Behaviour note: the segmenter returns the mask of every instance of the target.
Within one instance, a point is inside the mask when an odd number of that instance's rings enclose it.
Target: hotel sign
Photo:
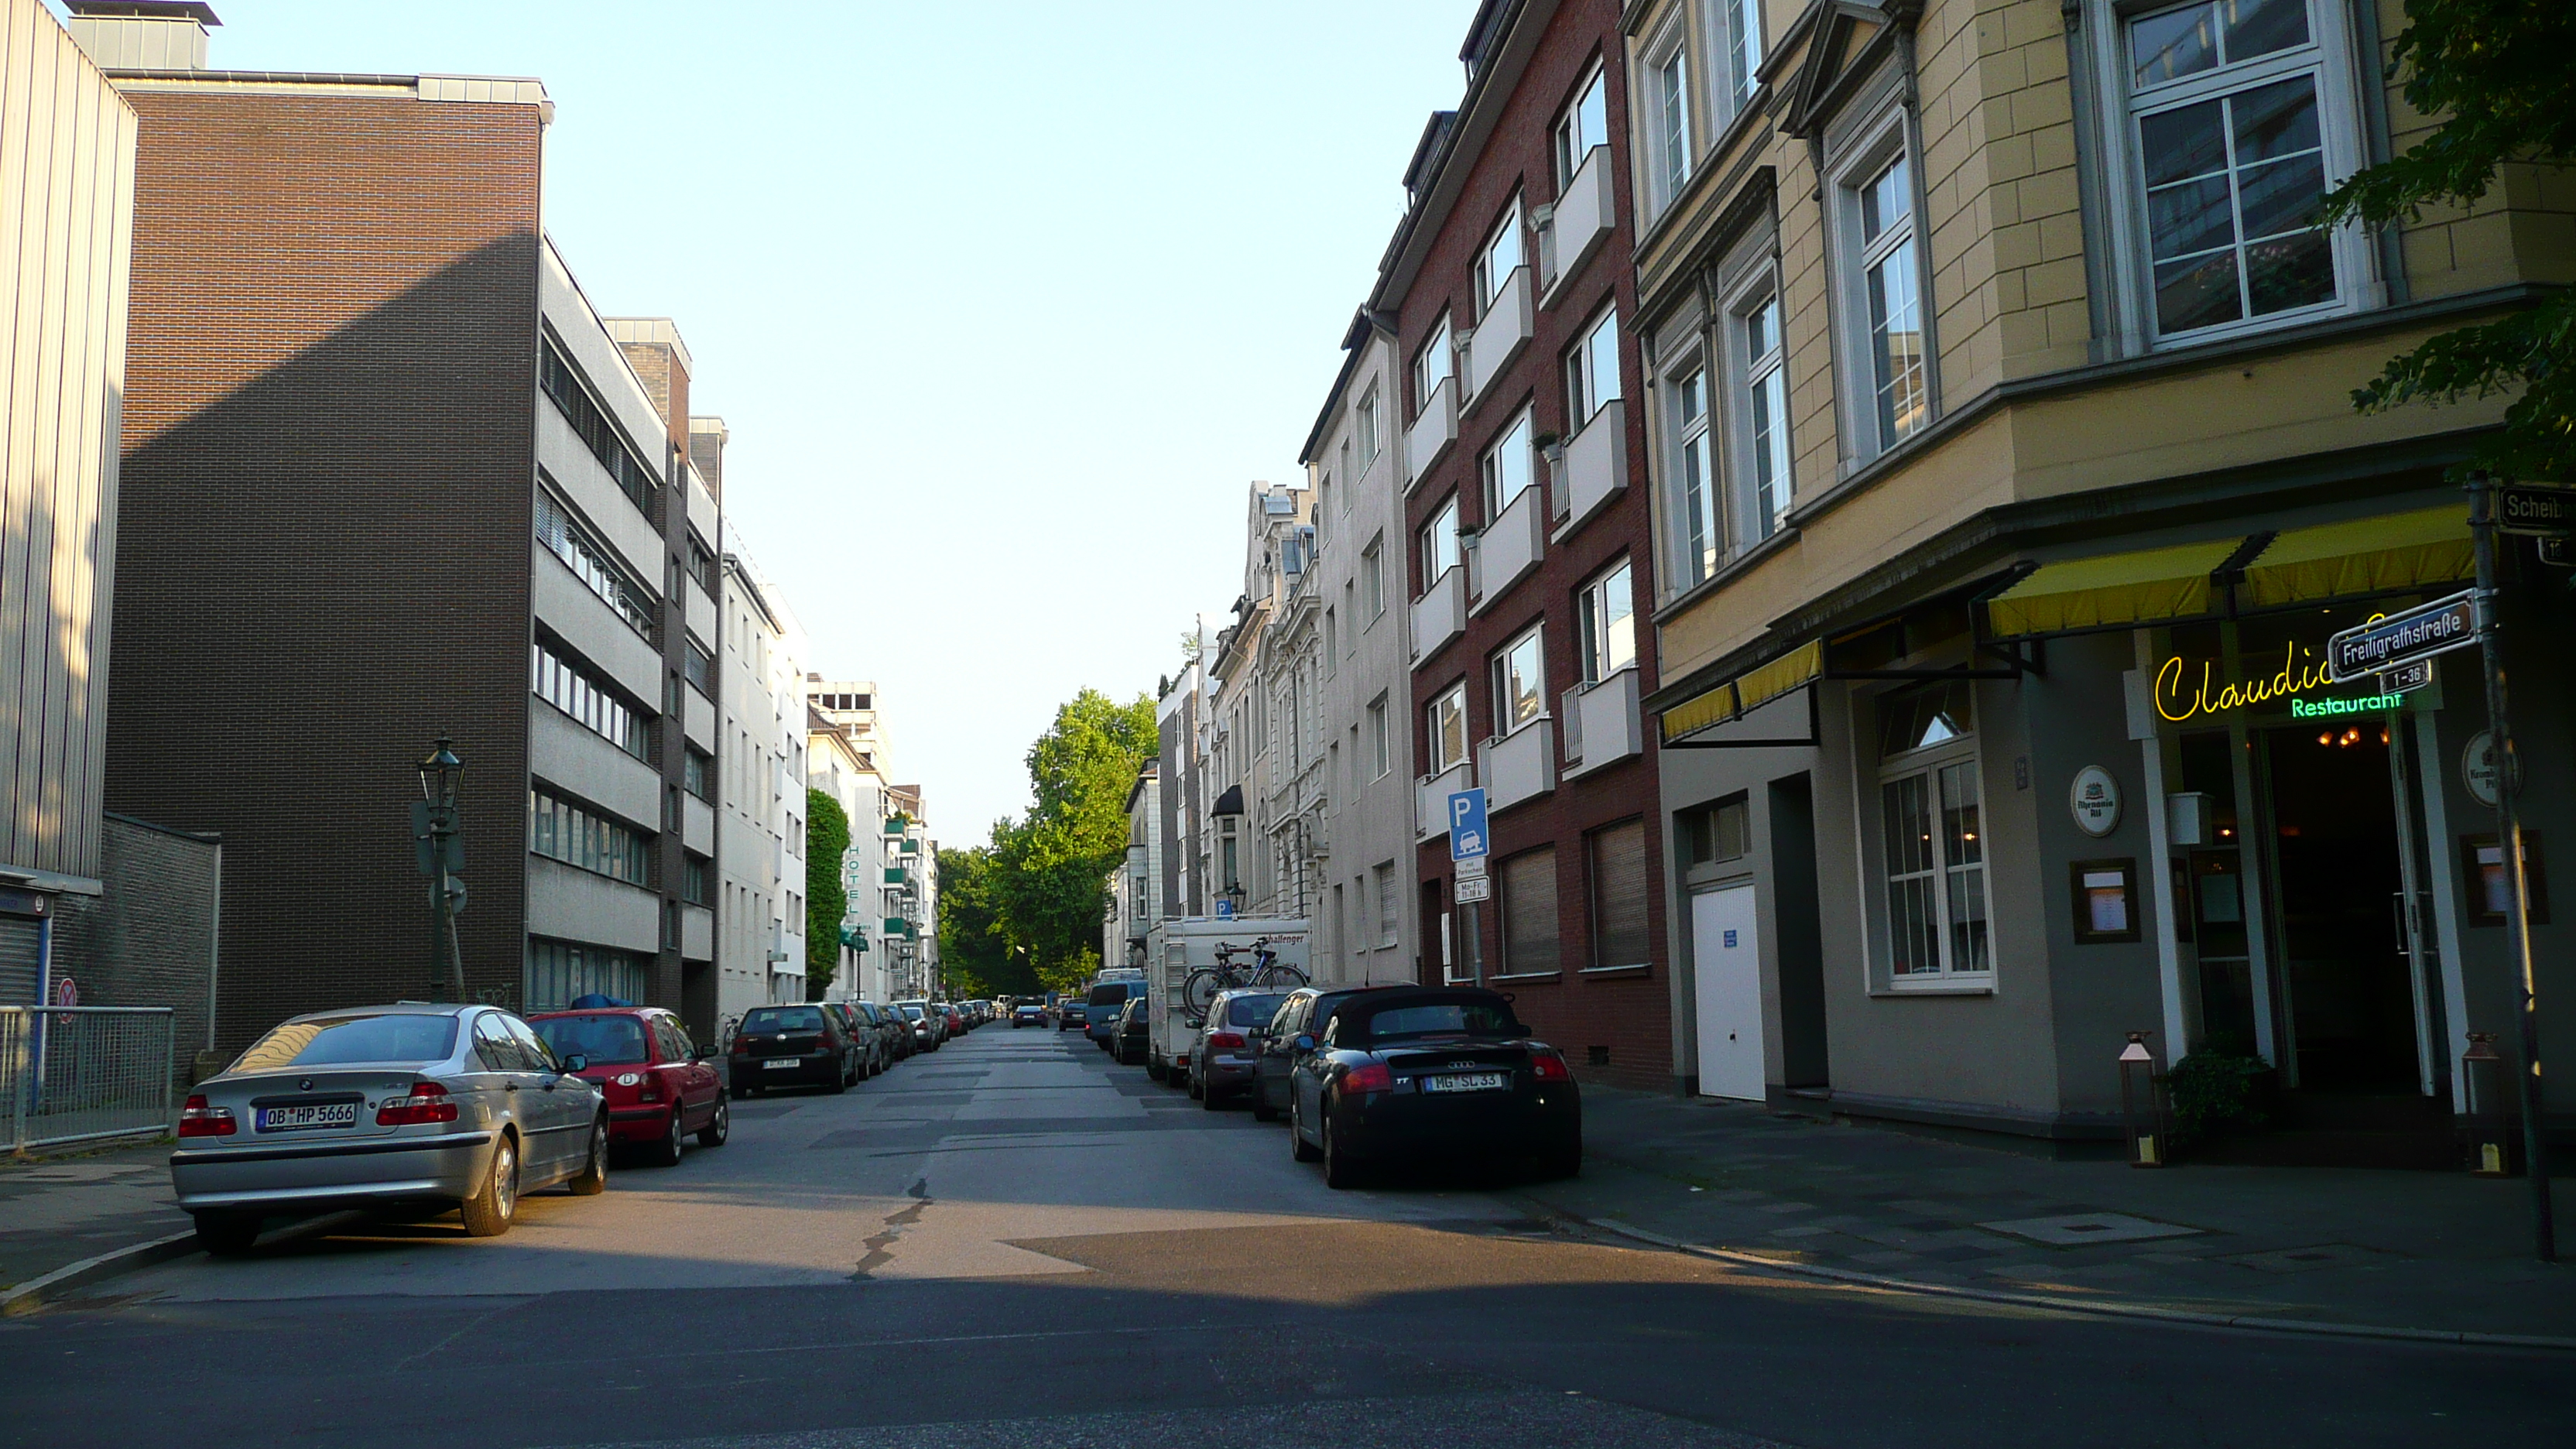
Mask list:
[[[2382,617],[2336,633],[2327,640],[2326,666],[2329,679],[2340,684],[2363,676],[2394,672],[2411,663],[2454,649],[2473,646],[2480,640],[2482,620],[2473,589],[2393,615]]]

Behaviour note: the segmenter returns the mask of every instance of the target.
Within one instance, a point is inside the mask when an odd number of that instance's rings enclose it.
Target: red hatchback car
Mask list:
[[[676,1015],[658,1008],[600,1008],[532,1015],[526,1019],[560,1058],[578,1053],[588,1059],[581,1076],[601,1086],[609,1113],[611,1143],[641,1145],[659,1165],[675,1165],[682,1157],[684,1137],[694,1132],[701,1146],[722,1146],[729,1134],[729,1107],[709,1050],[696,1048]]]

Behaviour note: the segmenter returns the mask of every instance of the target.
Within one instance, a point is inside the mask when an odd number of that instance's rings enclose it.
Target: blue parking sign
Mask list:
[[[1489,852],[1487,833],[1487,795],[1481,787],[1451,793],[1448,798],[1449,834],[1453,861],[1484,858]]]

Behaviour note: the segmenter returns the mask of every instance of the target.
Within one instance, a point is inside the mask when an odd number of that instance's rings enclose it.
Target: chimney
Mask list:
[[[694,366],[671,318],[602,318],[604,328],[621,349],[665,424],[671,447],[685,447],[684,420],[686,416],[689,378]]]
[[[717,416],[699,416],[688,419],[688,449],[690,461],[705,481],[720,505],[722,497],[723,453],[729,434],[723,419]]]
[[[80,49],[103,71],[202,71],[207,67],[208,28],[221,25],[211,5],[198,0],[64,0],[70,13],[69,32]]]

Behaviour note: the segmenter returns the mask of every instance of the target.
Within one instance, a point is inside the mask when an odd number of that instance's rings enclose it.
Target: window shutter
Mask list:
[[[1594,967],[1645,965],[1651,961],[1645,828],[1641,819],[1596,832],[1591,839]]]
[[[1501,868],[1503,935],[1503,972],[1509,974],[1548,972],[1561,969],[1554,852],[1552,848],[1528,853],[1504,862]]]

